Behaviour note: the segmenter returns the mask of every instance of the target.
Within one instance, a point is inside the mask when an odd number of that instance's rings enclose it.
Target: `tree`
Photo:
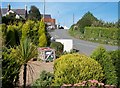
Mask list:
[[[26,73],[27,63],[30,59],[34,58],[37,54],[36,51],[36,47],[32,45],[33,44],[29,41],[31,40],[27,38],[25,39],[24,40],[20,42],[20,47],[19,45],[16,49],[16,59],[20,60],[21,62],[24,66],[24,74],[23,72],[24,76],[24,88],[26,87]]]
[[[29,11],[28,19],[33,20],[40,20],[41,19],[41,15],[38,8],[35,6],[31,6],[30,10]]]
[[[84,27],[89,26],[91,26],[92,25],[94,21],[98,21],[99,20],[95,17],[94,17],[92,13],[88,11],[77,23],[76,25],[78,25],[78,27],[82,34],[83,32],[84,34]]]
[[[112,59],[111,59],[109,54],[107,53],[104,47],[100,46],[94,50],[91,56],[91,58],[92,58],[99,62],[101,65],[103,69],[105,76],[105,78],[104,83],[112,85],[117,85],[117,75],[115,70],[115,66],[113,64]]]
[[[88,57],[84,55],[78,54],[66,54],[68,55],[64,55],[59,58],[55,60],[54,67],[54,82],[53,80],[54,84],[52,85],[59,86],[60,86],[64,84],[73,84],[88,80],[93,79],[100,81],[104,80],[103,79],[103,75],[104,77],[103,73],[102,68],[98,62],[93,59]]]

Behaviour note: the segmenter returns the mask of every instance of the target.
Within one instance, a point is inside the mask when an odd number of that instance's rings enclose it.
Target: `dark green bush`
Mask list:
[[[4,47],[3,49],[2,56],[2,87],[5,88],[15,88],[13,87],[17,84],[19,76],[19,72],[21,67],[21,64],[18,59],[14,58],[14,54],[12,53],[14,49],[8,49]]]
[[[103,75],[104,77],[103,73],[102,68],[98,62],[93,59],[90,58],[84,55],[76,54],[66,54],[68,55],[64,55],[59,58],[55,60],[54,65],[54,81],[53,85],[56,86],[60,86],[64,84],[72,84],[81,82],[87,80],[91,79],[95,79],[101,81],[103,80]]]
[[[115,65],[114,67],[112,60],[110,56],[104,47],[100,46],[96,49],[95,49],[91,56],[91,58],[92,58],[99,62],[101,65],[103,69],[105,75],[105,79],[104,79],[103,83],[113,85],[117,85],[118,82],[116,73],[115,69]]]
[[[19,45],[19,39],[18,32],[13,25],[9,25],[7,28],[6,39],[6,43],[7,47],[11,47],[9,46],[13,47],[17,45]]]
[[[43,88],[50,87],[52,83],[52,81],[54,77],[54,75],[52,73],[44,71],[42,71],[39,78],[32,84],[32,88]]]
[[[50,45],[50,47],[56,50],[56,57],[60,57],[62,55],[64,46],[62,46],[64,45],[59,42],[52,42]]]

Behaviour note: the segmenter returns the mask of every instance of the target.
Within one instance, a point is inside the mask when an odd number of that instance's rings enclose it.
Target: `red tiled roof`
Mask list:
[[[54,24],[55,24],[55,19],[49,18],[44,18],[44,22],[48,22]]]

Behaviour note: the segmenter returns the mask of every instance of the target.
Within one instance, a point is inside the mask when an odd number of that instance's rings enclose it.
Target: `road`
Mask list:
[[[75,37],[70,36],[67,29],[57,29],[54,31],[50,32],[51,36],[57,39],[72,39],[73,41],[73,47],[74,49],[78,49],[80,53],[81,53],[85,54],[89,56],[97,46],[101,45],[105,47],[108,51],[115,50],[119,49],[118,48],[118,46],[105,45],[103,44],[95,43],[91,42],[78,39],[74,38]]]

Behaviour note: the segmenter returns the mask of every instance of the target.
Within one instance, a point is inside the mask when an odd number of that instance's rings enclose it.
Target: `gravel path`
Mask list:
[[[53,62],[49,62],[45,63],[47,62],[33,61],[29,61],[27,67],[27,80],[26,84],[28,85],[32,85],[30,84],[32,83],[37,79],[39,78],[40,73],[44,70],[46,70],[48,72],[53,72]],[[21,70],[19,77],[20,77],[19,80],[20,86],[24,85],[23,84],[23,67],[22,65]]]

